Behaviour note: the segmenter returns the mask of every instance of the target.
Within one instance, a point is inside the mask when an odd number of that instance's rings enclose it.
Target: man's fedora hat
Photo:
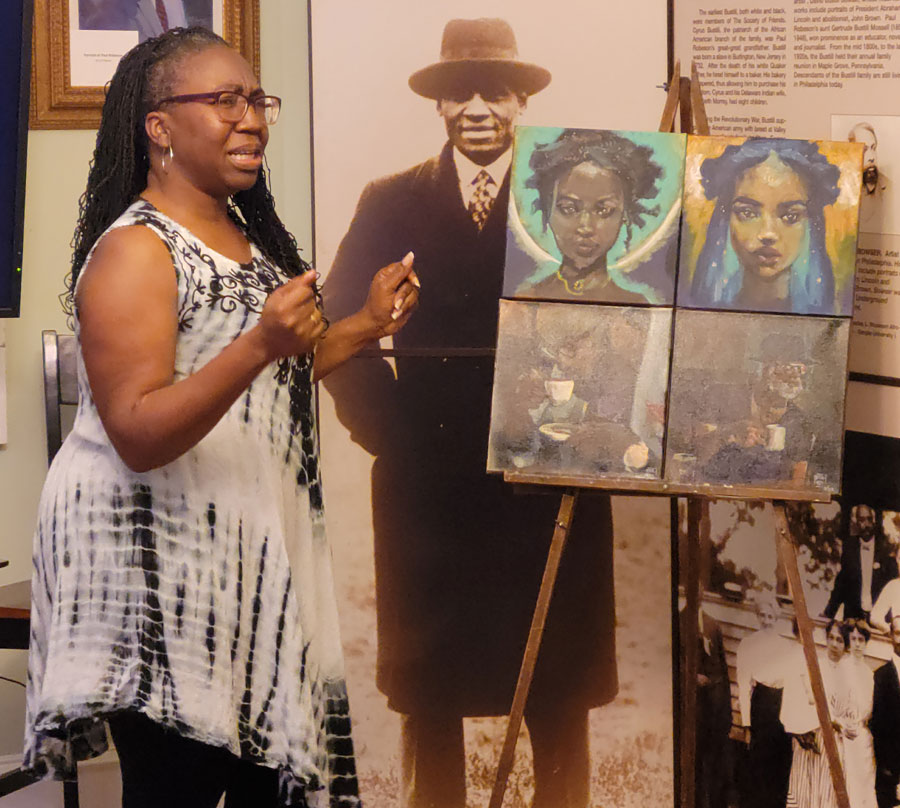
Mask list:
[[[473,20],[458,19],[449,21],[444,28],[441,47],[440,61],[415,72],[409,77],[409,87],[418,94],[436,100],[459,88],[499,78],[514,92],[531,95],[545,88],[551,80],[550,72],[539,66],[518,60],[518,53],[514,32],[508,23],[503,19],[482,18]]]

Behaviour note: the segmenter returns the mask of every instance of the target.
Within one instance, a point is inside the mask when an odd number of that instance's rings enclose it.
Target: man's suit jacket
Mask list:
[[[723,636],[719,622],[701,609],[700,618],[702,626],[697,637],[698,645],[697,672],[705,678],[704,684],[694,683],[697,692],[696,715],[698,754],[708,752],[708,746],[724,744],[732,724],[732,713],[730,683]],[[680,614],[680,627],[683,643],[687,633],[684,610]]]
[[[843,539],[840,570],[835,579],[834,587],[824,612],[827,617],[832,618],[837,612],[840,605],[844,605],[843,619],[863,617],[862,602],[862,578],[860,540],[859,536],[848,536]],[[896,559],[887,551],[885,540],[876,535],[871,586],[871,600],[873,605],[887,582],[898,577],[898,567]]]
[[[883,778],[886,772],[890,772],[895,787],[897,782],[897,776],[900,772],[900,682],[894,663],[890,660],[874,672],[873,706],[870,727],[873,738],[877,770]]]
[[[437,706],[465,715],[505,714],[509,707],[559,502],[553,495],[519,496],[500,477],[485,474],[498,308],[502,285],[509,178],[505,178],[484,228],[479,232],[462,202],[451,146],[447,144],[440,155],[401,173],[372,182],[364,190],[324,285],[325,312],[333,321],[356,311],[364,304],[371,279],[380,266],[399,260],[412,249],[422,286],[419,308],[393,342],[396,349],[410,354],[396,358],[396,375],[385,360],[356,358],[329,376],[325,383],[334,398],[338,417],[356,441],[376,456],[372,477],[378,631],[378,683],[394,708],[408,713]],[[532,704],[566,697],[592,706],[607,702],[616,692],[610,511],[607,497],[582,497],[564,558],[532,691]]]

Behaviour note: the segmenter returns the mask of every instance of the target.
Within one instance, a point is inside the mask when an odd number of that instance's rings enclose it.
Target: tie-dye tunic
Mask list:
[[[324,531],[309,357],[283,360],[265,368],[204,439],[174,462],[141,474],[128,469],[114,450],[97,414],[80,354],[78,364],[79,403],[74,427],[51,466],[41,499],[34,548],[33,598],[24,765],[39,773],[66,776],[77,762],[106,750],[104,715],[134,709],[182,734],[279,770],[284,805],[356,805],[356,783],[329,550]],[[257,322],[267,294],[287,278],[254,247],[252,261],[245,265],[223,257],[145,201],[137,201],[112,226],[140,224],[151,228],[169,248],[179,289],[175,381],[191,375]]]

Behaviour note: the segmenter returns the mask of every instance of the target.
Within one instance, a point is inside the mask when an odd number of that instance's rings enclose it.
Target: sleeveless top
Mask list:
[[[325,539],[310,356],[285,359],[266,367],[199,444],[163,467],[141,473],[131,471],[116,453],[99,418],[78,351],[79,403],[73,429],[51,465],[42,494],[35,537],[24,766],[40,775],[70,776],[76,762],[106,750],[105,715],[133,709],[185,736],[230,750],[234,755],[280,770],[280,796],[283,805],[350,806],[359,804],[329,547]],[[145,200],[137,200],[109,229],[133,224],[149,227],[170,250],[177,282],[177,338],[174,381],[190,376],[256,323],[268,293],[289,278],[252,244],[252,260],[244,265],[216,253]]]

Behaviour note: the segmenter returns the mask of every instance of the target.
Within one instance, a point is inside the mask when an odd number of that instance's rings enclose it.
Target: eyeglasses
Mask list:
[[[230,123],[237,123],[243,119],[250,105],[252,105],[256,113],[262,116],[268,125],[275,124],[279,116],[281,105],[281,99],[275,96],[267,95],[248,96],[231,90],[224,90],[211,92],[171,96],[160,100],[159,105],[167,103],[205,102],[215,107],[218,114],[222,121]]]

